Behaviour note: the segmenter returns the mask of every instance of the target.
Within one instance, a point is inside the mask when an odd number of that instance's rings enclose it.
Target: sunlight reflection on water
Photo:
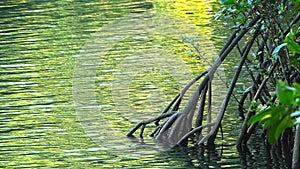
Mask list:
[[[210,26],[213,14],[211,7],[214,1],[196,1],[169,3],[163,1],[145,2],[131,1],[91,1],[87,2],[75,1],[71,2],[62,1],[0,1],[0,8],[0,38],[0,164],[0,168],[63,168],[67,167],[84,168],[140,168],[144,167],[159,168],[192,168],[213,166],[220,167],[239,168],[240,160],[234,146],[236,134],[231,131],[236,129],[236,119],[234,113],[228,115],[223,127],[226,138],[218,144],[215,152],[209,154],[208,150],[196,152],[196,148],[168,150],[163,149],[151,138],[130,140],[124,137],[129,129],[138,121],[158,114],[162,109],[188,81],[207,67],[205,62],[187,53],[190,47],[182,42],[182,36],[171,34],[175,32],[193,32],[193,35],[200,32],[204,39],[209,39],[216,29]],[[74,72],[74,66],[85,51],[85,47],[91,36],[101,28],[118,18],[132,14],[140,14],[147,11],[157,14],[164,12],[170,15],[175,15],[182,20],[188,20],[193,24],[192,28],[177,22],[164,25],[166,21],[158,19],[156,25],[161,25],[151,34],[141,32],[128,38],[122,39],[124,35],[116,34],[112,36],[113,31],[107,30],[107,41],[102,43],[112,47],[111,40],[118,40],[120,43],[114,45],[99,62],[81,63],[84,68],[96,68],[94,79],[94,96],[86,96],[79,98],[94,104],[82,104],[83,114],[77,116],[76,107],[83,103],[76,100],[74,104],[73,78],[79,77]],[[215,51],[213,44],[200,38],[202,49],[210,60]],[[85,92],[92,88],[83,86],[77,86]],[[88,51],[92,56],[99,57],[99,53]],[[123,84],[125,79],[130,77],[131,83]],[[141,28],[144,24],[130,26]],[[224,146],[222,158],[219,154]],[[150,132],[153,128],[147,128],[146,133]],[[221,90],[221,86],[216,86],[216,90]],[[154,28],[148,25],[149,31]],[[149,61],[146,57],[153,57]],[[85,125],[89,125],[88,132]],[[212,161],[207,157],[212,156]],[[126,93],[117,93],[121,91]]]

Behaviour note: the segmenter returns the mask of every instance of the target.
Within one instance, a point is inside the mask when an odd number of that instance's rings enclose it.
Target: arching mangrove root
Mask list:
[[[232,50],[236,47],[240,40],[244,37],[248,30],[256,24],[260,19],[259,15],[246,27],[234,33],[230,38],[231,41],[228,41],[217,60],[208,71],[203,72],[189,83],[183,89],[171,102],[163,111],[161,115],[141,122],[139,123],[133,128],[128,132],[127,136],[132,136],[141,127],[140,137],[143,137],[145,126],[152,122],[154,122],[157,126],[153,133],[150,135],[156,138],[156,139],[166,141],[173,145],[180,144],[185,140],[195,133],[202,134],[202,129],[208,127],[209,129],[205,136],[198,140],[198,143],[202,143],[213,137],[217,134],[219,128],[232,93],[242,67],[245,61],[249,51],[253,43],[255,38],[250,42],[245,50],[242,60],[239,67],[240,67],[239,71],[235,77],[223,102],[219,113],[216,118],[212,123],[211,118],[211,99],[212,95],[211,84],[213,81],[214,75],[216,71],[221,64]],[[198,113],[197,124],[204,124],[203,120],[203,116],[204,106],[207,100],[208,109],[207,118],[208,120],[207,124],[200,126],[195,126],[195,130],[191,130],[194,114],[199,101],[203,105],[199,107],[197,113]],[[184,95],[190,87],[202,78],[204,77],[192,96],[189,100],[187,104],[179,111],[180,105]],[[159,121],[166,118],[167,118],[163,124],[159,125]],[[206,97],[205,97],[208,92],[208,101]],[[237,32],[240,32],[237,36]],[[200,118],[203,121],[199,121]]]

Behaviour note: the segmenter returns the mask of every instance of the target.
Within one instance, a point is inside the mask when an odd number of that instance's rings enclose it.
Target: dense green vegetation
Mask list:
[[[266,106],[258,108],[257,107],[258,113],[254,116],[248,121],[248,125],[253,124],[257,122],[264,125],[264,129],[268,131],[267,137],[268,141],[272,144],[278,140],[283,131],[292,126],[300,123],[300,118],[297,117],[300,115],[299,107],[300,105],[300,86],[297,82],[292,85],[295,87],[290,87],[287,83],[282,81],[278,81],[277,84],[276,94],[278,98],[278,103],[273,103],[267,107]]]

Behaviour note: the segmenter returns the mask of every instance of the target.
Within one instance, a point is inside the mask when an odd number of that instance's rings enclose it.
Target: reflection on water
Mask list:
[[[172,15],[187,21],[194,26],[192,35],[201,34],[198,38],[203,45],[201,50],[206,53],[207,59],[212,59],[214,46],[207,40],[214,36],[214,30],[211,26],[213,13],[211,7],[214,1],[174,1],[170,2],[158,0],[152,2],[128,1],[99,1],[93,0],[88,2],[74,1],[34,1],[26,0],[21,2],[15,1],[0,1],[0,131],[0,168],[35,168],[39,167],[56,168],[72,167],[77,168],[141,168],[145,167],[158,168],[202,168],[217,167],[240,168],[240,158],[234,146],[235,138],[238,133],[234,130],[237,123],[234,113],[229,114],[224,123],[223,129],[226,140],[218,142],[215,151],[197,148],[201,151],[194,152],[196,148],[167,150],[161,148],[150,138],[131,140],[124,137],[126,133],[137,121],[156,115],[181,88],[187,81],[207,67],[204,63],[188,51],[190,47],[182,42],[181,34],[171,35],[172,31],[183,32],[190,32],[189,28],[178,24],[164,25],[165,21],[156,20],[156,30],[151,34],[143,32],[137,35],[121,39],[113,46],[108,39],[103,43],[110,47],[104,56],[97,47],[95,52],[86,51],[96,57],[103,56],[99,62],[85,64],[86,71],[80,73],[87,73],[89,68],[96,68],[95,75],[93,81],[95,91],[92,96],[80,95],[81,91],[86,92],[90,89],[75,85],[86,84],[86,76],[79,76],[74,68],[84,55],[92,37],[103,28],[117,18],[134,14],[138,15],[148,12],[153,16],[163,14]],[[262,162],[256,164],[255,152],[251,162],[259,167],[264,166]],[[107,34],[99,35],[109,37],[113,31],[106,30]],[[75,111],[78,107],[82,108],[81,114]],[[148,22],[143,22],[148,24],[149,31],[153,31]],[[133,18],[132,23],[141,22]],[[113,38],[117,38],[121,35],[115,34]],[[260,151],[257,156],[262,156]]]

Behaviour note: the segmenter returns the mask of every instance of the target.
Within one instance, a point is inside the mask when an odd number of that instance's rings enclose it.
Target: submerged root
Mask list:
[[[274,60],[273,52],[277,44],[271,37],[272,29],[281,28],[278,30],[278,39],[282,41],[284,37],[288,34],[293,24],[299,24],[300,16],[299,11],[289,23],[285,23],[284,28],[280,27],[282,23],[276,23],[275,27],[271,27],[267,31],[263,28],[265,23],[270,21],[265,16],[261,17],[258,13],[254,18],[247,26],[243,26],[237,29],[230,37],[215,62],[209,69],[190,81],[162,112],[161,115],[140,122],[128,132],[127,136],[132,137],[137,130],[141,128],[140,137],[143,137],[146,126],[153,122],[156,126],[154,131],[149,135],[157,140],[165,143],[172,147],[177,145],[182,146],[186,146],[189,138],[196,138],[196,143],[201,144],[206,142],[209,145],[213,145],[222,122],[227,107],[232,96],[238,101],[239,108],[242,119],[242,126],[239,137],[237,140],[237,147],[240,152],[244,151],[249,151],[246,146],[248,141],[254,132],[258,124],[246,125],[249,120],[256,112],[253,102],[263,105],[269,105],[275,103],[277,97],[274,93],[277,78],[287,81],[290,85],[294,81],[300,81],[299,74],[300,70],[299,66],[288,66],[289,53],[283,49],[283,54],[279,54]],[[212,118],[212,85],[214,81],[214,76],[217,70],[226,58],[235,47],[239,53],[240,61],[236,71],[228,87],[226,95],[222,102],[214,120]],[[299,134],[300,128],[298,124],[296,129],[290,130],[293,132],[287,132],[281,136],[281,143],[279,143],[279,147],[285,144],[289,144],[289,149],[282,152],[287,160],[288,166],[295,168],[299,168],[299,161],[300,143]],[[239,100],[234,94],[234,89],[242,69],[246,69],[250,77],[252,85],[244,93]],[[182,106],[183,97],[193,84],[194,86],[201,78],[201,81],[191,97],[186,104]],[[251,54],[255,55],[258,59],[254,62],[247,56]],[[259,70],[254,70],[247,64],[253,64],[255,63]],[[266,143],[267,150],[274,148]],[[291,138],[295,138],[293,142],[285,137]],[[161,124],[159,124],[160,120],[166,120]],[[251,29],[251,34],[246,33]],[[195,126],[192,125],[195,118]],[[245,40],[241,44],[241,39]],[[290,153],[293,149],[293,154]]]
[[[232,41],[229,41],[216,61],[209,70],[202,73],[198,76],[189,82],[183,89],[171,102],[163,111],[161,115],[138,123],[135,127],[130,130],[127,136],[132,137],[135,132],[141,127],[140,137],[143,137],[144,129],[149,123],[154,122],[157,126],[150,136],[154,137],[158,140],[166,141],[173,145],[182,144],[183,141],[187,139],[193,134],[195,133],[203,135],[202,130],[204,128],[209,128],[206,135],[197,141],[198,143],[202,143],[208,140],[216,135],[221,123],[231,95],[240,72],[243,65],[253,42],[255,38],[252,41],[247,47],[243,55],[243,59],[240,64],[240,69],[233,81],[222,104],[221,108],[215,120],[211,122],[212,115],[211,108],[211,100],[212,94],[211,85],[213,81],[214,75],[221,64],[232,50],[236,47],[238,43],[245,35],[249,29],[257,23],[260,19],[259,16],[249,23],[248,27],[242,28],[237,36],[235,32],[231,37]],[[179,110],[180,105],[184,95],[190,87],[202,78],[204,77],[192,96],[182,110]],[[197,113],[198,113],[197,118],[198,119],[197,124],[205,124],[201,126],[196,126],[194,130],[192,130],[192,123],[194,114],[199,101],[203,106],[199,106]],[[207,102],[208,108],[207,117],[208,121],[206,125],[203,121],[203,117],[204,106]],[[159,121],[168,117],[163,124],[159,126]],[[208,102],[206,99],[206,93],[208,93]],[[199,119],[202,119],[201,123]]]

